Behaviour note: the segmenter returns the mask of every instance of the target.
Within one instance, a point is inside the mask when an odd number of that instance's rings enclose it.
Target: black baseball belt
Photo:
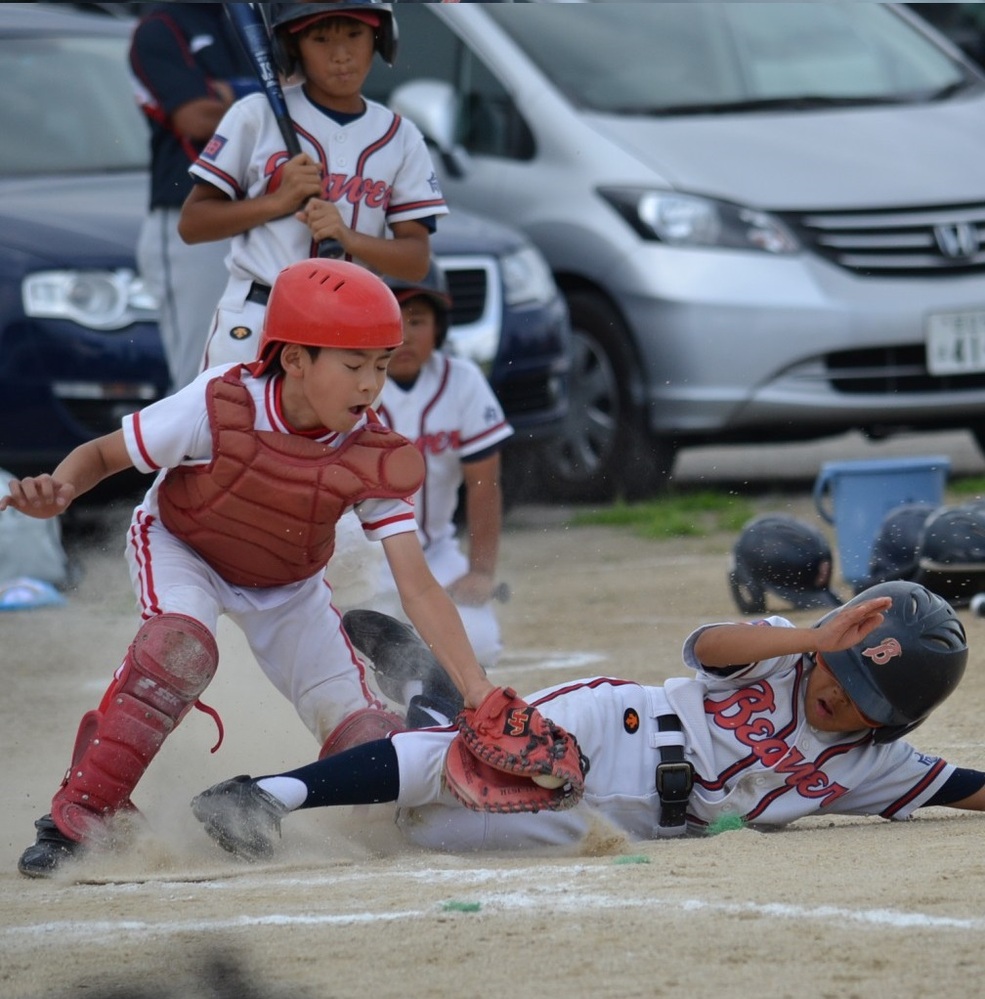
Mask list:
[[[253,282],[246,297],[245,301],[266,306],[271,292],[270,286],[264,285],[257,282]]]
[[[656,769],[656,788],[660,803],[659,827],[662,836],[682,835],[686,830],[687,805],[693,787],[694,773],[693,767],[685,758],[682,723],[676,714],[660,714],[656,719],[659,733],[681,733],[680,741],[661,741],[657,747],[661,760]]]

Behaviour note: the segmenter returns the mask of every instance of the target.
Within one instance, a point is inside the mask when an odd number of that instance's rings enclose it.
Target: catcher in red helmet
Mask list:
[[[453,603],[428,570],[418,539],[412,501],[425,473],[422,457],[409,441],[380,424],[370,406],[382,388],[390,355],[403,339],[397,299],[380,279],[356,264],[312,258],[285,268],[273,286],[259,357],[254,363],[208,370],[182,390],[124,419],[121,429],[75,448],[52,473],[12,481],[0,504],[39,519],[56,516],[103,479],[132,467],[156,477],[131,519],[127,555],[142,622],[100,704],[82,717],[69,767],[47,813],[36,821],[36,841],[20,856],[19,871],[31,877],[49,876],[68,859],[114,840],[115,815],[134,811],[131,795],[166,738],[203,695],[219,665],[217,621],[225,613],[240,627],[260,668],[297,711],[327,757],[404,727],[404,719],[377,699],[366,683],[365,668],[344,632],[323,574],[334,549],[335,525],[345,510],[355,509],[367,537],[382,544],[408,614],[477,718],[477,751],[510,758],[510,766],[530,776],[551,775],[572,743],[522,702],[489,682],[474,656]],[[484,722],[510,711],[525,712],[524,738],[513,743]]]

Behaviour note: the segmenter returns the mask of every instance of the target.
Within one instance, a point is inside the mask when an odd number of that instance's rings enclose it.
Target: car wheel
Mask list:
[[[544,446],[540,477],[543,490],[550,499],[573,502],[607,502],[619,497],[638,500],[665,490],[673,460],[674,446],[654,439],[646,432],[642,415],[631,400],[629,387],[631,366],[628,348],[629,336],[620,318],[598,295],[574,291],[567,296],[572,328],[572,364],[569,382],[569,413],[559,437]]]

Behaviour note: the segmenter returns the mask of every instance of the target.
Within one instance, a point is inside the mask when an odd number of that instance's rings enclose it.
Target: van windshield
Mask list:
[[[606,112],[659,114],[712,113],[791,107],[816,107],[942,100],[978,80],[892,9],[876,3],[743,3],[695,3],[487,4],[485,9],[571,101],[582,108]]]

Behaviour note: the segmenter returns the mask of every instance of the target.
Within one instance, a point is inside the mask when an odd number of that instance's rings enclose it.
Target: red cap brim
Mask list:
[[[335,17],[348,17],[366,23],[375,29],[380,26],[380,19],[379,14],[348,9],[335,12],[321,12],[311,17],[297,22],[293,22],[288,26],[290,33],[297,33],[322,20]]]

